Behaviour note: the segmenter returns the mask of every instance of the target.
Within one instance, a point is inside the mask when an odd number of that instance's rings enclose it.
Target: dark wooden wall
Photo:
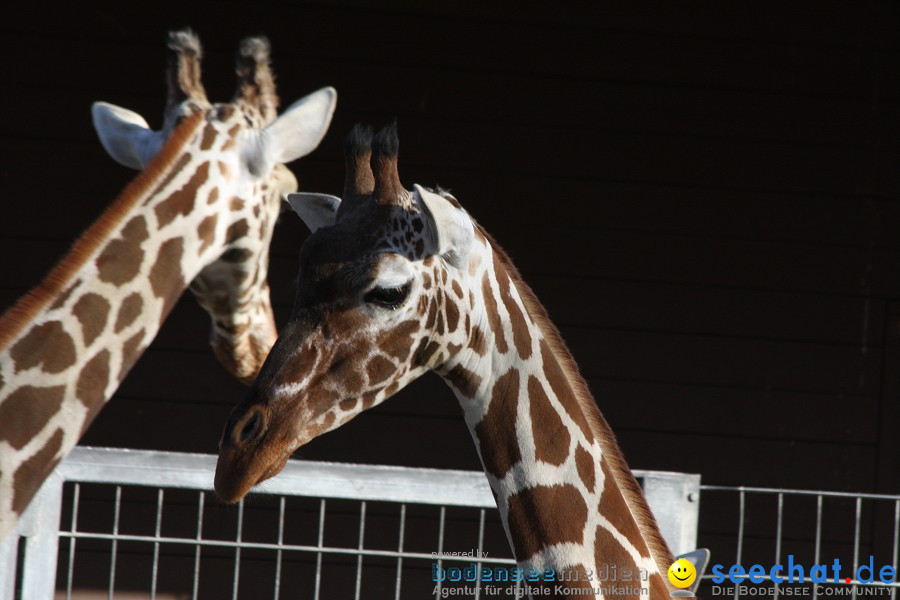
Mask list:
[[[560,3],[454,6],[408,2],[213,2],[151,3],[96,0],[52,8],[20,2],[5,8],[0,27],[4,59],[0,153],[0,304],[6,307],[38,280],[133,174],[104,156],[90,125],[89,102],[101,99],[136,109],[158,127],[164,101],[163,42],[167,29],[189,24],[199,32],[206,48],[205,77],[211,99],[231,98],[233,52],[241,36],[263,32],[271,38],[283,104],[325,84],[339,89],[339,105],[330,134],[316,153],[291,165],[305,190],[338,193],[342,180],[340,141],[353,122],[400,122],[402,180],[449,187],[469,211],[504,245],[558,323],[634,468],[700,472],[705,482],[898,493],[900,489],[900,127],[900,7],[886,1],[598,2],[584,9]],[[88,444],[214,453],[224,420],[245,389],[228,378],[207,349],[207,318],[188,295],[83,441]],[[479,463],[452,396],[437,377],[428,377],[392,400],[299,451],[311,459],[477,469]],[[280,324],[290,308],[297,253],[307,233],[296,218],[286,213],[276,232],[270,278]]]

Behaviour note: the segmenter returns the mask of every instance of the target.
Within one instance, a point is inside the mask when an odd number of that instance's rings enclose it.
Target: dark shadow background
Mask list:
[[[263,33],[270,37],[283,106],[324,84],[337,87],[340,101],[330,133],[316,153],[291,165],[304,190],[339,193],[343,178],[340,140],[353,123],[400,122],[402,181],[446,186],[505,247],[563,332],[633,467],[702,473],[704,483],[897,493],[900,488],[900,113],[900,7],[890,1],[600,2],[582,9],[562,3],[450,5],[408,2],[116,2],[96,0],[71,4],[17,3],[4,8],[0,28],[4,60],[0,154],[0,308],[10,305],[40,279],[134,174],[105,156],[90,125],[89,103],[101,99],[136,110],[158,128],[164,103],[164,36],[168,29],[189,25],[199,32],[205,48],[205,83],[211,100],[229,100],[233,91],[233,56],[241,36]],[[213,453],[229,409],[245,392],[217,364],[207,346],[207,317],[188,294],[83,441],[87,444]],[[481,468],[455,401],[440,379],[431,376],[339,430],[312,442],[298,454],[309,459],[468,469]],[[270,276],[279,324],[286,320],[304,227],[288,213],[276,229]]]

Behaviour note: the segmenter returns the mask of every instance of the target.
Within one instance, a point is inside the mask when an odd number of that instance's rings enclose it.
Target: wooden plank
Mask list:
[[[867,396],[848,397],[837,394],[822,394],[755,390],[735,387],[721,387],[603,379],[589,381],[599,407],[615,432],[630,432],[636,435],[643,431],[702,437],[712,433],[750,444],[760,440],[774,440],[803,442],[869,444],[875,439],[877,428],[878,399]]]
[[[878,430],[871,438],[877,441],[877,456],[875,460],[876,476],[873,491],[895,495],[900,489],[900,445],[897,434],[900,429],[900,370],[896,367],[900,361],[900,303],[893,301],[888,304],[886,309],[887,315],[884,324],[886,331],[885,365],[877,416],[873,416],[873,422],[878,423]],[[875,537],[886,555],[897,542],[888,524],[897,518],[896,507],[888,503],[880,503],[874,515],[883,526],[876,529]]]
[[[582,371],[589,378],[620,378],[650,381],[746,387],[763,392],[769,389],[830,394],[875,395],[880,387],[881,352],[862,352],[857,348],[764,340],[742,340],[694,335],[671,335],[648,332],[602,331],[562,328],[562,333]]]
[[[424,175],[409,177],[430,183],[440,181],[448,185],[465,208],[491,232],[501,225],[506,230],[534,225],[534,210],[539,209],[543,226],[577,226],[605,230],[657,232],[695,236],[817,243],[833,245],[896,245],[896,237],[891,234],[900,223],[900,210],[895,202],[862,194],[843,195],[790,193],[771,189],[754,189],[729,186],[675,185],[669,182],[629,181],[609,179],[548,179],[538,173],[515,175],[496,173],[490,175],[458,172],[440,174],[438,168],[429,168]],[[459,177],[459,181],[446,179],[451,176]]]
[[[884,322],[886,329],[885,367],[878,416],[873,420],[879,424],[879,430],[877,434],[878,446],[878,475],[876,490],[883,493],[895,493],[900,487],[900,445],[897,438],[897,432],[900,428],[900,412],[898,400],[900,393],[900,371],[896,368],[900,357],[900,304],[891,301],[887,308],[887,317]]]
[[[655,469],[688,472],[702,472],[704,484],[782,487],[796,489],[822,489],[838,491],[857,491],[871,489],[875,475],[875,446],[840,443],[810,443],[788,440],[757,440],[737,444],[733,438],[712,433],[704,436],[688,436],[666,433],[626,432],[616,434],[631,468]]]
[[[880,347],[882,340],[883,305],[880,301],[862,297],[784,292],[767,290],[738,290],[731,288],[670,283],[536,275],[528,278],[528,282],[557,325],[569,328],[581,327],[680,334],[689,333],[744,339],[749,338],[845,345],[858,347]]]
[[[895,274],[900,268],[898,253],[889,250],[809,245],[757,240],[727,239],[707,239],[664,234],[606,232],[602,236],[588,229],[572,228],[566,231],[532,230],[530,237],[525,231],[516,232],[516,236],[505,235],[499,240],[527,279],[540,274],[552,274],[583,278],[587,273],[604,278],[676,283],[745,289],[777,290],[802,293],[894,295],[900,292]]]

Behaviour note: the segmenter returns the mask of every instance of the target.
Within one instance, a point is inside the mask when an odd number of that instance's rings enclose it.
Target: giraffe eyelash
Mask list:
[[[364,296],[364,301],[368,304],[373,304],[387,309],[394,310],[400,307],[404,303],[408,296],[411,288],[411,281],[401,286],[386,288],[376,287],[367,292]]]

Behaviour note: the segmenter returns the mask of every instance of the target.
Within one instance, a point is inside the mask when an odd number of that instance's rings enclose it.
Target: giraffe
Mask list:
[[[437,371],[456,395],[480,457],[517,562],[524,568],[551,569],[570,580],[554,597],[579,596],[598,586],[598,570],[616,568],[623,586],[626,572],[632,578],[630,590],[603,594],[607,598],[667,597],[672,589],[664,575],[673,560],[638,485],[559,332],[507,256],[449,193],[416,185],[411,193],[401,185],[397,168],[398,138],[390,125],[373,137],[370,129],[354,127],[345,142],[346,173],[342,198],[319,194],[290,194],[288,201],[313,232],[301,248],[298,290],[293,311],[245,400],[235,407],[223,431],[215,479],[216,492],[225,502],[236,502],[253,486],[277,474],[295,449],[381,402],[428,370]]]
[[[212,320],[211,347],[228,372],[249,384],[277,336],[266,275],[269,244],[284,194],[297,190],[297,180],[283,164],[312,152],[324,136],[335,108],[336,92],[326,87],[294,103],[281,116],[269,61],[269,42],[264,38],[246,38],[237,55],[238,90],[230,103],[210,104],[200,79],[201,46],[195,33],[187,30],[168,34],[168,93],[163,130],[152,132],[139,114],[103,102],[92,106],[93,121],[103,146],[117,162],[142,171],[76,242],[42,282],[0,317],[0,541],[7,536],[45,478],[72,448],[154,337],[180,294],[189,287]]]

